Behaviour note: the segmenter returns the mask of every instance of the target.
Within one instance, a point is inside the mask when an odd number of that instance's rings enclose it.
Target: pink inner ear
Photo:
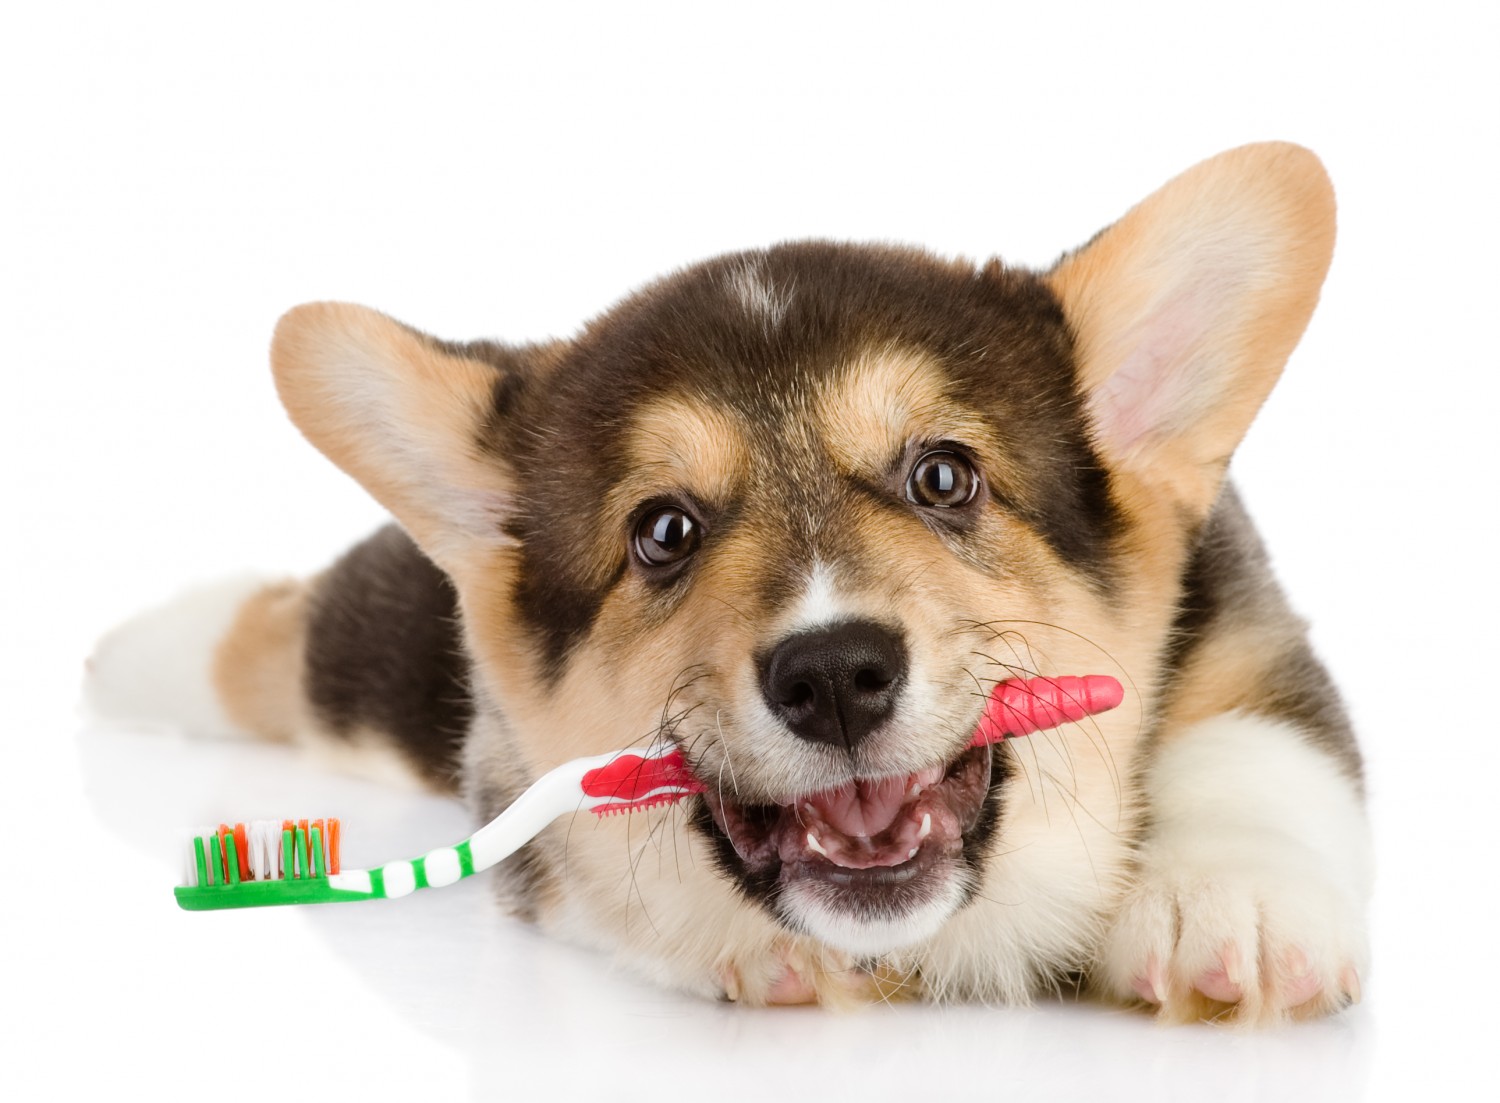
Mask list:
[[[1147,437],[1182,430],[1224,390],[1212,353],[1211,329],[1222,322],[1223,308],[1232,291],[1226,278],[1210,276],[1191,281],[1152,306],[1139,323],[1111,344],[1124,353],[1116,369],[1094,390],[1089,403],[1101,441],[1118,454],[1128,453]]]

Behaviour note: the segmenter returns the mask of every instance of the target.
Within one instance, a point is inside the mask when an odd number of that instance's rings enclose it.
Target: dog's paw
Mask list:
[[[1203,848],[1196,862],[1179,853],[1147,855],[1139,878],[1123,904],[1106,939],[1101,962],[1102,980],[1112,995],[1126,1001],[1144,1001],[1169,1021],[1231,1021],[1249,1025],[1318,1017],[1358,1001],[1367,954],[1361,904],[1339,888],[1338,878],[1321,876],[1319,856],[1288,840]],[[1217,849],[1220,861],[1201,860]]]
[[[851,1008],[866,1004],[911,998],[915,993],[908,977],[898,978],[862,968],[845,954],[803,939],[778,939],[770,948],[727,955],[716,965],[716,978],[725,999],[751,1006],[778,1006],[813,1004],[836,1008]]]

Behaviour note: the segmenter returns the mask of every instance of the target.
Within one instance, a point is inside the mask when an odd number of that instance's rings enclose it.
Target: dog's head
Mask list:
[[[981,887],[987,861],[1088,820],[1108,834],[1125,827],[1131,754],[1149,716],[1191,534],[1214,502],[1228,459],[1307,323],[1332,250],[1332,196],[1317,160],[1294,146],[1241,148],[1197,166],[1046,273],[945,261],[912,250],[811,243],[725,257],[683,271],[628,299],[569,341],[529,348],[439,343],[364,308],[317,303],[284,318],[273,351],[280,393],[303,432],[388,506],[458,587],[481,700],[501,711],[527,769],[666,737],[680,744],[709,791],[695,817],[725,873],[789,924],[857,954],[880,953],[930,936]],[[1013,675],[1114,673],[1133,687],[1121,712],[993,751],[969,746],[989,689]]]

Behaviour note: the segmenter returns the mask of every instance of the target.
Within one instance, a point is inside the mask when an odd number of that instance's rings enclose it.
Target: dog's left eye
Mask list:
[[[648,567],[667,567],[684,560],[696,550],[700,540],[700,529],[692,516],[682,509],[674,506],[664,506],[645,514],[637,526],[634,539],[634,547],[637,558]]]
[[[926,452],[914,465],[908,478],[907,497],[916,504],[936,508],[957,508],[969,504],[976,494],[980,481],[977,471],[967,458],[956,452],[945,450]]]

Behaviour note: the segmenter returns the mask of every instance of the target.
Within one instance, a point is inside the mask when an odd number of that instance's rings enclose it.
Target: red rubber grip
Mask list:
[[[977,746],[994,743],[1010,736],[1027,735],[1115,708],[1123,701],[1123,686],[1114,677],[1103,675],[1050,677],[1011,679],[997,685],[990,697],[971,744]]]
[[[691,793],[704,792],[704,786],[692,774],[686,765],[681,751],[675,751],[658,758],[644,758],[634,755],[620,755],[605,766],[588,771],[580,784],[586,796],[615,798],[625,801],[634,801],[657,789],[676,787]]]

